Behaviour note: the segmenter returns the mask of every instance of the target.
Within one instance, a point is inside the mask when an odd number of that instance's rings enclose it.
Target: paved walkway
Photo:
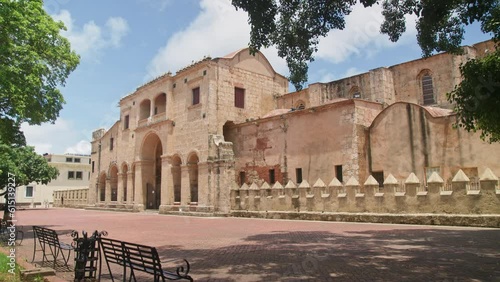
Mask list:
[[[500,281],[500,229],[490,229],[399,225],[342,223],[231,218],[203,218],[159,215],[154,213],[126,213],[64,209],[16,211],[17,225],[23,226],[26,239],[18,250],[18,255],[31,260],[33,245],[31,225],[39,225],[56,230],[61,234],[67,234],[74,229],[80,231],[107,230],[109,237],[157,247],[161,256],[165,258],[185,257],[191,264],[191,274],[195,281]],[[56,276],[69,281],[72,277],[72,272],[60,268]],[[71,242],[70,235],[61,235],[61,241]]]

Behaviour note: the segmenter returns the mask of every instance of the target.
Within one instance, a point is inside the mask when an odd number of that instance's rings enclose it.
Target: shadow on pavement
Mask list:
[[[162,246],[157,248],[161,256],[166,260],[172,258],[186,258],[191,264],[191,274],[196,281],[336,281],[494,281],[500,281],[500,230],[447,230],[425,229],[418,230],[367,231],[338,233],[322,232],[278,232],[250,236],[244,239],[245,243],[217,249],[182,250],[175,246]]]

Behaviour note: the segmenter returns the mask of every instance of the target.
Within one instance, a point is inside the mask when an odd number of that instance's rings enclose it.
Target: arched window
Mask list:
[[[145,119],[149,117],[150,117],[151,101],[148,99],[144,100],[140,103],[140,109],[139,120]]]
[[[305,102],[301,100],[300,100],[296,102],[295,105],[295,109],[300,110],[306,109],[305,108]]]
[[[154,103],[154,115],[166,112],[166,95],[165,93],[161,93],[155,98]]]
[[[430,105],[435,104],[434,92],[432,76],[431,76],[430,72],[425,72],[421,77],[422,92],[423,102],[424,105]]]
[[[349,94],[349,98],[356,99],[361,99],[361,92],[359,88],[360,87],[354,86],[350,89]]]

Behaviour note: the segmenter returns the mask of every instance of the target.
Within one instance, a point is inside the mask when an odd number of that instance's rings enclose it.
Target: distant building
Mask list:
[[[52,167],[56,167],[59,171],[59,176],[46,185],[41,184],[34,182],[28,185],[16,187],[16,205],[19,207],[51,207],[54,203],[54,191],[82,189],[83,188],[88,189],[91,168],[89,155],[67,154],[62,155],[58,154],[45,154],[44,157]],[[0,202],[4,203],[4,198],[1,198]]]

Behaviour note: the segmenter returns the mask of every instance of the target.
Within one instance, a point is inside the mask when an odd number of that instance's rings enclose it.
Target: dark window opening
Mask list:
[[[77,171],[76,174],[76,179],[80,179],[79,180],[83,179],[82,176],[82,171]]]
[[[128,129],[129,127],[129,115],[126,115],[124,119],[124,129]]]
[[[342,183],[343,183],[343,174],[342,165],[336,165],[335,168],[335,176],[337,179],[338,180]]]
[[[66,162],[73,162],[73,158],[66,158]]]
[[[240,184],[241,187],[246,181],[246,173],[243,171],[241,171],[239,175],[240,176],[239,180]]]
[[[297,184],[299,184],[303,181],[302,174],[302,168],[296,168],[296,180]]]
[[[110,151],[113,150],[114,146],[114,138],[110,138]]]
[[[68,171],[68,179],[74,179],[75,178],[75,174],[74,171]]]
[[[383,187],[384,178],[384,174],[383,171],[379,171],[375,172],[372,172],[372,176],[376,179],[379,184],[379,187]]]
[[[81,159],[79,158],[75,158],[74,161],[76,163],[80,163],[81,161]]]
[[[245,90],[241,88],[235,88],[235,107],[242,108],[244,108],[245,92]]]
[[[200,103],[200,89],[199,87],[192,89],[192,105],[196,105]]]
[[[25,196],[26,198],[30,198],[33,197],[33,186],[26,186],[26,191]]]
[[[94,173],[95,169],[95,163],[96,162],[92,161],[92,173]]]
[[[275,182],[275,171],[274,169],[270,169],[269,172],[269,180],[270,184],[274,184]]]

